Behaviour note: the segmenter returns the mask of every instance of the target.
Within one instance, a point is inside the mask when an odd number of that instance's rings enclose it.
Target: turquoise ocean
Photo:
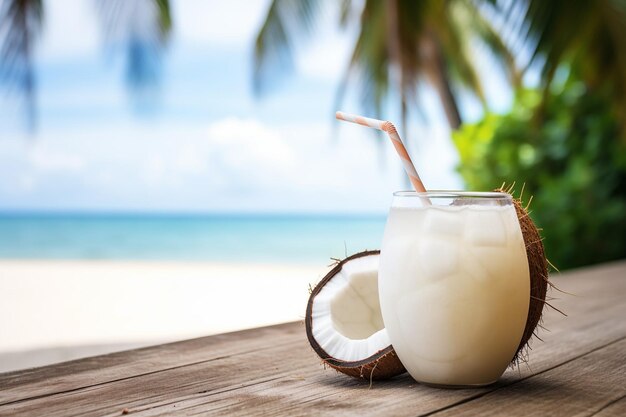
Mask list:
[[[340,257],[366,249],[380,248],[385,220],[385,216],[315,215],[196,215],[120,214],[8,214],[0,214],[0,259],[53,259],[142,260],[282,263],[328,264],[331,258]]]

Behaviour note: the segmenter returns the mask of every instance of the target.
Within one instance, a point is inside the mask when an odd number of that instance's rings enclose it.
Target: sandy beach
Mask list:
[[[303,319],[309,285],[317,282],[328,269],[324,267],[283,265],[167,262],[101,261],[35,261],[1,260],[0,265],[0,372],[41,365],[124,349],[278,323]]]

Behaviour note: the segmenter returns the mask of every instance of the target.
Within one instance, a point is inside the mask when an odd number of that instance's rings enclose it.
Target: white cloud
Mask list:
[[[231,0],[227,1],[215,0],[200,1],[181,0],[171,2],[174,36],[185,42],[232,46],[237,45],[250,45],[268,6],[268,0]],[[102,51],[102,29],[97,15],[98,9],[96,0],[56,0],[44,2],[44,28],[38,48],[38,56],[45,60],[81,56],[99,56]]]
[[[211,151],[219,155],[220,159],[230,170],[249,173],[254,176],[270,173],[283,174],[294,168],[295,156],[292,149],[280,134],[257,121],[233,118],[229,118],[210,125],[208,132],[208,141]]]
[[[39,171],[48,172],[52,171],[69,172],[74,173],[82,170],[85,165],[84,159],[79,155],[69,152],[64,152],[51,149],[49,144],[36,143],[27,150],[28,160],[33,169]]]
[[[311,43],[310,48],[305,49],[302,54],[298,57],[297,66],[299,74],[312,78],[327,80],[338,83],[347,67],[349,59],[350,46],[347,38],[341,38],[337,37],[332,41]]]
[[[333,211],[386,212],[393,191],[405,188],[404,174],[395,154],[384,136],[377,139],[366,129],[350,125],[341,125],[338,140],[332,141],[330,123],[281,123],[269,125],[257,119],[227,118],[205,125],[166,125],[143,123],[118,124],[103,130],[76,128],[42,132],[32,146],[22,142],[0,140],[0,206],[4,208],[17,207],[52,207],[68,209],[208,210],[227,211]],[[419,134],[430,139],[413,152],[415,161],[426,184],[433,188],[457,188],[458,180],[450,172],[455,159],[446,131],[430,130]],[[384,140],[383,146],[376,145],[377,140]]]
[[[357,29],[353,24],[342,30],[339,26],[339,15],[340,9],[339,4],[331,2],[320,14],[314,35],[297,50],[297,66],[298,72],[308,77],[338,82],[345,71],[356,41]]]
[[[184,41],[189,41],[195,43],[208,43],[224,45],[249,45],[262,20],[269,4],[269,0],[209,0],[207,1],[178,1],[172,3],[172,7],[175,35],[180,37]]]
[[[145,181],[145,185],[154,188],[158,188],[164,185],[171,185],[173,182],[173,176],[169,174],[166,166],[166,162],[161,155],[150,155],[144,162],[141,168],[141,178]]]
[[[24,191],[31,192],[35,187],[35,180],[32,175],[25,174],[27,175],[21,175],[18,180],[17,183],[17,188]]]
[[[150,187],[184,186],[188,181],[201,178],[208,192],[222,190],[229,187],[238,188],[246,187],[262,189],[273,186],[283,178],[296,170],[296,156],[292,147],[278,131],[252,119],[227,118],[213,123],[204,129],[195,127],[191,128],[168,129],[157,134],[144,131],[135,134],[135,138],[151,136],[150,153],[143,158],[141,163],[142,177]]]
[[[100,52],[100,28],[95,13],[96,9],[95,1],[85,0],[56,0],[44,2],[44,28],[41,38],[41,42],[38,48],[39,56],[45,59],[54,59],[80,55],[92,55]]]
[[[178,153],[174,159],[174,165],[175,169],[184,174],[197,175],[202,175],[208,171],[208,161],[206,155],[198,151],[198,146],[193,144],[185,144],[179,149]]]

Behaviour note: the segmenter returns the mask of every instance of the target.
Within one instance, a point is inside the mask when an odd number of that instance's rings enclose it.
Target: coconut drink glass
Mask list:
[[[511,196],[507,193],[430,191],[426,192],[396,192],[389,212],[382,245],[378,281],[382,317],[390,340],[399,358],[413,378],[422,383],[440,386],[480,386],[493,383],[501,376],[515,355],[523,335],[527,318],[530,298],[529,268],[522,234]]]

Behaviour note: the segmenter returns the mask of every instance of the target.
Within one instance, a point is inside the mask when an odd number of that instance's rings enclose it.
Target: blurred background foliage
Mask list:
[[[514,106],[510,113],[499,115],[490,113],[477,123],[466,124],[452,136],[461,158],[459,169],[469,189],[486,190],[499,188],[503,181],[516,181],[517,196],[524,189],[523,200],[530,203],[531,216],[542,230],[547,254],[552,263],[562,269],[622,258],[626,253],[626,142],[620,139],[620,127],[611,107],[611,94],[607,92],[590,92],[580,80],[570,79],[564,85],[551,89],[547,94],[537,89],[520,89],[517,93]]]
[[[436,93],[460,154],[460,171],[469,189],[492,189],[503,182],[525,184],[526,194],[534,196],[532,217],[542,226],[549,258],[561,269],[626,257],[626,0],[338,0],[271,0],[254,42],[254,88],[261,94],[270,83],[268,77],[293,67],[293,53],[304,47],[302,39],[313,38],[317,22],[328,8],[336,7],[339,27],[355,26],[357,36],[336,96],[339,104],[348,86],[361,94],[364,113],[383,118],[389,101],[395,100],[402,118],[400,128],[406,140],[414,139],[407,130],[409,114],[423,114],[420,88],[426,85]],[[108,44],[125,53],[129,85],[132,89],[153,84],[159,74],[158,63],[172,26],[177,24],[170,15],[168,0],[95,0]],[[36,79],[33,69],[33,48],[45,18],[45,3],[40,0],[0,0],[0,80],[23,93],[32,126],[36,118],[35,93]],[[474,49],[479,44],[501,65],[489,71],[504,71],[515,94],[515,101],[509,114],[494,114],[488,110]],[[467,124],[457,105],[460,93],[474,95],[486,109],[482,120]],[[528,73],[539,81],[525,83]]]
[[[126,69],[125,79],[128,87],[136,98],[155,87],[159,80],[161,57],[167,43],[172,25],[169,0],[89,0],[95,8],[105,43],[104,47],[115,55],[121,55]],[[38,0],[0,0],[0,87],[8,87],[7,92],[21,94],[25,112],[26,124],[33,133],[37,126],[37,80],[35,68],[35,53],[46,19],[46,1]]]
[[[459,170],[469,190],[488,190],[513,181],[534,197],[531,215],[542,229],[547,253],[553,264],[563,269],[626,257],[626,0],[425,0],[417,2],[408,0],[365,0],[362,7],[354,7],[355,1],[345,0],[341,3],[341,26],[352,17],[360,22],[360,30],[338,96],[342,97],[349,83],[361,92],[364,112],[380,117],[387,98],[395,92],[401,113],[401,129],[405,140],[412,140],[406,120],[411,110],[420,110],[419,89],[424,81],[437,93],[460,156]],[[291,32],[310,34],[318,9],[315,1],[273,0],[255,44],[257,85],[263,80],[263,73],[289,59]],[[486,110],[482,120],[465,124],[457,103],[460,92],[469,92],[487,106],[476,63],[481,58],[472,51],[478,45],[485,47],[507,75],[516,96],[510,113],[498,115]],[[523,74],[533,73],[539,79],[531,89],[522,82]]]
[[[507,114],[488,113],[478,122],[464,125],[452,135],[460,156],[459,171],[470,189],[493,189],[505,182],[516,182],[518,192],[524,184],[526,200],[532,195],[531,216],[541,228],[548,257],[557,268],[564,269],[618,259],[626,256],[626,1],[529,1],[512,2],[513,8],[526,6],[523,13],[509,12],[510,27],[525,27],[518,37],[531,53],[530,65],[541,74],[539,87],[533,88],[517,87],[513,109]]]

